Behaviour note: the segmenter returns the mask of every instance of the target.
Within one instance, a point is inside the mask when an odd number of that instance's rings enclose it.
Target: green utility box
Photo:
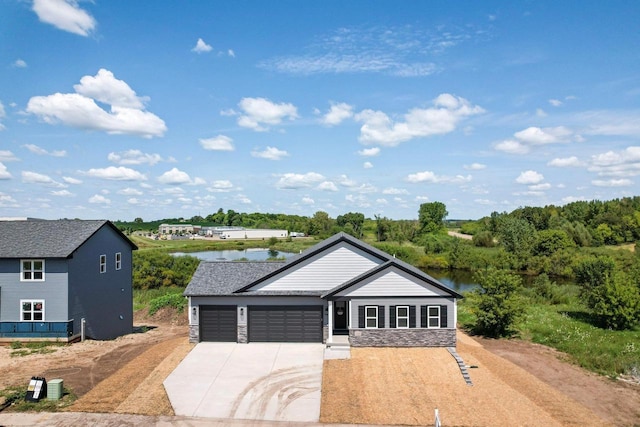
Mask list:
[[[63,394],[63,379],[51,379],[47,384],[47,400],[58,400],[62,398]]]

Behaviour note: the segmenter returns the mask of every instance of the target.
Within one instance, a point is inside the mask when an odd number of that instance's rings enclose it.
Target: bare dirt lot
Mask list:
[[[475,340],[460,333],[458,352],[465,362],[479,367],[470,371],[474,386],[466,386],[450,354],[443,349],[353,349],[353,359],[325,361],[323,378],[323,401],[320,421],[420,425],[433,423],[433,408],[439,407],[444,425],[546,425],[550,426],[605,425],[628,426],[640,425],[640,385],[631,385],[597,376],[562,361],[562,355],[545,347],[519,341]],[[183,318],[164,313],[151,319],[138,316],[136,320],[140,332],[106,342],[87,341],[60,348],[53,353],[10,358],[10,347],[0,347],[0,388],[12,385],[26,385],[32,375],[64,379],[65,385],[78,395],[78,400],[67,410],[78,412],[99,412],[164,416],[174,414],[161,383],[192,348],[187,339],[187,329]]]

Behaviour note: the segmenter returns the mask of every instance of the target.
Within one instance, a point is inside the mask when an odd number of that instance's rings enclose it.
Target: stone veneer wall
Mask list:
[[[237,328],[237,342],[240,343],[248,343],[248,332],[247,325],[238,325]]]
[[[353,329],[349,330],[349,339],[351,346],[356,347],[456,347],[456,329],[438,329],[412,328],[410,329]]]
[[[189,325],[189,342],[192,343],[198,343],[199,341],[199,325]]]

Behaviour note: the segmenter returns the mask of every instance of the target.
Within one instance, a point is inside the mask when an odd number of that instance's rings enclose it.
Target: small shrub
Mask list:
[[[184,311],[187,301],[185,297],[181,294],[175,293],[160,296],[150,301],[149,306],[149,315],[153,315],[161,309],[165,307],[170,307],[174,308],[180,312]]]

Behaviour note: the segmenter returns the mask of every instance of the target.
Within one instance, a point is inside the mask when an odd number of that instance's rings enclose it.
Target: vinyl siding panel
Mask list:
[[[250,290],[281,291],[295,290],[300,291],[324,291],[329,290],[361,274],[382,263],[379,259],[348,244],[342,243],[320,253],[306,261],[289,269],[277,276],[255,286]]]
[[[20,282],[20,259],[2,259],[0,263],[0,321],[11,322],[20,321],[20,299],[45,300],[45,321],[65,321],[69,320],[67,312],[67,283],[68,277],[66,259],[45,259],[45,280],[41,282]]]
[[[424,282],[394,267],[392,267],[364,280],[360,283],[350,287],[336,294],[339,297],[400,296],[444,296],[448,295],[446,292],[426,282]]]
[[[70,318],[74,318],[74,331],[79,334],[81,318],[86,318],[86,333],[88,337],[95,339],[111,339],[121,335],[131,333],[133,325],[132,290],[132,253],[130,245],[124,240],[112,229],[105,225],[98,230],[95,234],[74,252],[73,257],[69,261],[69,306]],[[106,255],[106,273],[99,273],[99,258],[102,254]],[[115,255],[118,251],[122,254],[120,271],[115,269]]]

